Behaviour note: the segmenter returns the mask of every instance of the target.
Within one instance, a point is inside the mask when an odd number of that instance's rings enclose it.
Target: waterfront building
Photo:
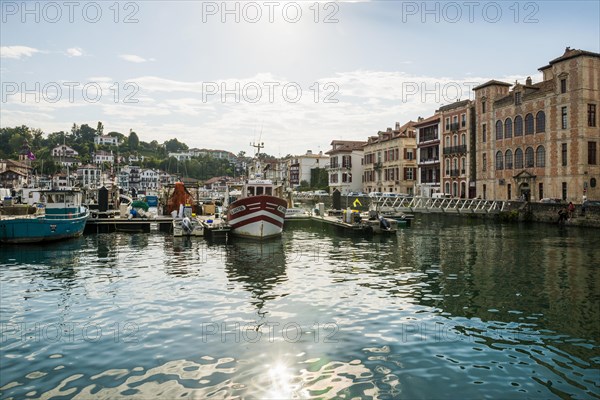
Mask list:
[[[414,120],[409,122],[401,126],[399,122],[395,124],[395,129],[389,128],[385,131],[379,131],[377,135],[369,137],[367,143],[364,147],[363,166],[363,191],[367,193],[374,192],[389,192],[413,195],[417,172],[416,149],[416,132]]]
[[[474,88],[475,94],[477,128],[476,139],[477,179],[476,183],[477,191],[482,197],[503,200],[522,198],[532,201],[538,201],[543,198],[558,198],[566,201],[581,202],[584,193],[590,199],[600,199],[598,148],[600,144],[600,132],[597,112],[600,102],[600,54],[567,48],[563,54],[539,69],[543,76],[542,81],[534,83],[529,76],[524,83],[513,84],[492,80]]]
[[[474,154],[474,148],[470,147],[475,144],[470,138],[473,127],[471,120],[474,116],[473,102],[469,100],[464,100],[440,107],[439,111],[441,115],[442,125],[442,138],[441,142],[443,161],[441,168],[441,186],[442,190],[445,194],[449,194],[453,197],[466,198],[472,198],[476,196],[475,183],[473,179],[474,174],[471,170],[470,154]]]
[[[440,128],[441,114],[437,111],[436,114],[425,119],[419,118],[418,122],[414,125],[417,131],[417,162],[418,166],[417,181],[417,189],[414,193],[419,196],[432,197],[432,194],[441,192],[440,159]]]
[[[101,177],[101,169],[96,165],[89,164],[81,166],[76,170],[78,183],[81,187],[96,188],[100,187]]]
[[[140,182],[139,189],[145,191],[154,191],[158,190],[159,178],[159,173],[151,169],[145,169],[140,172]]]
[[[336,189],[343,194],[350,192],[356,192],[362,190],[362,176],[363,168],[362,163],[363,153],[363,149],[367,142],[359,141],[333,140],[331,143],[332,149],[325,153],[329,155],[328,175],[329,173],[329,185],[331,193]]]
[[[295,188],[299,187],[301,182],[306,181],[311,187],[317,182],[313,182],[311,174],[312,170],[316,168],[326,168],[330,158],[321,151],[317,154],[313,154],[312,150],[307,150],[306,154],[295,156],[289,159],[289,182],[291,187],[295,189]]]

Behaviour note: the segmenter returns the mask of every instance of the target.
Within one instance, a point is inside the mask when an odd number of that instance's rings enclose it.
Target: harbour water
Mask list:
[[[0,398],[171,398],[332,398],[600,398],[600,238],[597,231],[547,225],[498,224],[486,221],[420,215],[411,228],[400,230],[395,237],[358,238],[335,235],[326,228],[303,223],[286,228],[282,238],[264,243],[238,240],[226,245],[197,238],[176,238],[163,234],[100,234],[43,246],[0,246],[0,319],[2,334],[0,353]]]

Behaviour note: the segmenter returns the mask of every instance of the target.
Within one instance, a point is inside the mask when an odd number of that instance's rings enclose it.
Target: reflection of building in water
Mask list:
[[[240,282],[243,288],[251,293],[253,300],[250,302],[260,310],[266,301],[279,297],[283,294],[276,293],[275,288],[277,284],[287,280],[286,271],[286,258],[283,243],[280,239],[269,241],[255,241],[239,239],[225,248],[225,268],[229,282]]]

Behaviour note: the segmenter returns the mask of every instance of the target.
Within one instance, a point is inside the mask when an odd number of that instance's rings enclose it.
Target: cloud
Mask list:
[[[150,61],[155,61],[155,59],[154,58],[146,59],[142,57],[137,55],[128,54],[124,54],[119,56],[122,59],[129,62],[138,63],[144,63]]]
[[[75,48],[71,48],[67,49],[67,53],[69,57],[78,57],[83,55],[83,51],[82,49],[78,47],[73,47]]]
[[[34,54],[40,52],[40,50],[33,48],[25,46],[2,46],[0,49],[0,58],[20,59],[23,57],[30,57]]]

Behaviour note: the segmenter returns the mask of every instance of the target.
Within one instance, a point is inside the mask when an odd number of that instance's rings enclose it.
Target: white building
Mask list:
[[[298,187],[302,181],[307,181],[311,187],[316,182],[311,182],[311,171],[316,168],[327,168],[329,164],[329,156],[325,155],[321,152],[318,154],[313,154],[311,150],[308,150],[305,155],[296,156],[289,160],[289,164],[287,173],[289,177],[290,187]]]
[[[93,162],[96,164],[100,164],[106,162],[112,164],[114,163],[114,157],[111,150],[111,152],[108,152],[100,150],[96,152],[95,152],[93,156]]]
[[[97,145],[111,145],[118,146],[119,144],[119,139],[116,137],[111,136],[107,135],[99,135],[94,137],[94,143]]]
[[[63,144],[63,145],[56,146],[56,147],[52,149],[52,156],[55,157],[62,157],[75,158],[79,156],[78,152],[72,148]]]
[[[154,191],[158,190],[159,184],[159,173],[151,169],[146,169],[140,172],[140,179],[141,177],[140,186],[140,190],[150,191],[148,190]]]
[[[77,169],[77,179],[81,187],[95,188],[100,186],[101,178],[101,169],[94,165],[89,164],[82,166]]]
[[[179,161],[181,161],[190,160],[193,156],[193,154],[188,152],[175,153],[171,152],[167,154],[169,158],[174,157]]]
[[[333,140],[331,143],[332,149],[327,152],[329,156],[329,163],[328,168],[330,193],[336,189],[344,195],[351,191],[362,191],[362,178],[363,168],[362,163],[363,149],[367,142],[359,141],[355,141]]]
[[[129,186],[130,178],[130,172],[128,167],[124,167],[119,171],[118,178],[118,186],[126,192],[129,191],[130,185]]]

